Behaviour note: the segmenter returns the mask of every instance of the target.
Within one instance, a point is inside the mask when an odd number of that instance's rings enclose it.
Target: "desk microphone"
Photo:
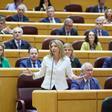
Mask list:
[[[53,70],[54,62],[54,58],[52,61],[52,66],[50,78],[50,86],[49,90],[52,90],[51,85],[52,87],[52,82]]]

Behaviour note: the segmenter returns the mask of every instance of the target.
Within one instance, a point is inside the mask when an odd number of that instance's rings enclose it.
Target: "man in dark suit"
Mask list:
[[[38,58],[38,53],[39,53],[38,49],[34,48],[30,48],[28,52],[29,53],[29,57],[28,58],[21,61],[20,62],[20,67],[21,67],[28,68],[26,67],[31,68],[40,68],[41,66],[41,62]]]
[[[47,17],[42,19],[41,21],[40,19],[40,22],[51,23],[61,23],[61,20],[58,18],[53,17],[55,16],[55,11],[53,6],[49,6],[46,11],[47,13]]]
[[[27,18],[24,14],[26,10],[26,6],[24,4],[20,4],[17,9],[17,14],[12,16],[12,21],[24,22],[28,22],[29,21],[28,16]]]
[[[56,35],[68,35],[66,36],[74,35],[78,35],[78,33],[76,29],[74,28],[73,27],[73,23],[72,19],[68,18],[66,18],[64,22],[64,26],[61,28],[57,30]]]
[[[94,29],[91,31],[95,32],[98,36],[109,36],[109,35],[108,31],[102,29],[103,25],[103,21],[101,17],[98,17],[96,20],[96,25]]]
[[[83,80],[73,80],[71,85],[71,89],[73,90],[80,89],[78,90],[89,89],[100,89],[100,86],[98,80],[96,78],[92,77],[93,71],[93,65],[87,62],[85,63],[81,66],[81,70],[82,72],[81,76],[84,76]]]
[[[22,28],[18,27],[15,27],[13,30],[13,39],[9,40],[10,41],[4,42],[4,44],[6,49],[28,49],[32,46],[26,41],[21,39],[23,32]]]
[[[106,58],[105,58],[102,68],[112,68],[112,57],[108,57]]]
[[[98,5],[94,6],[92,10],[94,12],[98,12],[102,13],[103,12],[104,13],[107,8],[105,5],[105,0],[98,0]]]

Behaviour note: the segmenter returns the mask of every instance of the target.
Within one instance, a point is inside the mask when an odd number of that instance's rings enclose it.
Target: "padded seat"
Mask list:
[[[34,80],[33,81],[32,76],[28,76],[22,75],[20,76],[19,77],[17,83],[17,105],[18,103],[17,107],[17,111],[20,112],[38,112],[36,110],[32,105],[32,92],[33,90],[37,90],[38,88],[38,90],[41,89],[41,85],[43,81],[43,78],[38,79]]]
[[[69,12],[82,12],[82,6],[78,4],[68,4],[70,5],[66,5],[64,8],[64,11]]]
[[[73,23],[85,23],[84,18],[81,16],[69,16],[69,19],[70,17],[73,21]]]

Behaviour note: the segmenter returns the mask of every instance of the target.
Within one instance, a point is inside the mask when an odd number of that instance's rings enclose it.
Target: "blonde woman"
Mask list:
[[[72,68],[80,68],[81,66],[81,64],[78,58],[76,57],[74,57],[73,52],[73,48],[71,43],[65,43],[64,46],[65,53],[70,59]]]

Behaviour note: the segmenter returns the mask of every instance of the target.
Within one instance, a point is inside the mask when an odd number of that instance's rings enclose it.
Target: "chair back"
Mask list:
[[[92,5],[87,7],[85,12],[93,12],[93,7],[95,6]]]
[[[108,77],[105,81],[104,88],[105,89],[112,89],[112,77]]]
[[[27,112],[27,110],[35,110],[35,109],[32,105],[32,94],[33,90],[36,90],[41,88],[41,85],[43,81],[43,78],[38,79],[34,80],[33,80],[32,76],[28,76],[22,75],[20,76],[19,77],[17,83],[17,101],[23,101],[24,103],[23,102],[26,112]],[[20,108],[22,107],[19,105],[18,104],[18,109],[21,110]],[[34,111],[30,111],[32,112]]]
[[[112,41],[110,41],[109,44],[109,48],[107,49],[112,50]]]
[[[70,5],[66,5],[64,8],[65,11],[68,12],[82,12],[82,6],[78,4],[68,4]]]
[[[25,60],[29,58],[30,57],[22,57],[24,58],[20,58],[16,61],[15,66],[16,67],[20,67],[20,62],[23,60]]]
[[[48,50],[49,49],[49,45],[50,41],[57,39],[58,38],[47,38],[43,40],[42,45],[42,49]],[[61,39],[60,41],[64,44],[64,43]]]
[[[12,16],[6,16],[5,19],[7,21],[13,21]]]
[[[73,23],[84,23],[85,22],[83,17],[81,16],[69,16],[69,19],[70,17],[73,21]]]
[[[102,68],[102,66],[106,57],[99,57],[95,60],[94,64],[94,68]]]
[[[38,34],[38,29],[36,27],[32,26],[24,26],[20,27],[23,29],[23,34],[36,35]]]
[[[76,50],[80,50],[83,42],[85,41],[83,40],[76,40],[78,41],[74,41],[72,44],[72,45],[75,51]]]

